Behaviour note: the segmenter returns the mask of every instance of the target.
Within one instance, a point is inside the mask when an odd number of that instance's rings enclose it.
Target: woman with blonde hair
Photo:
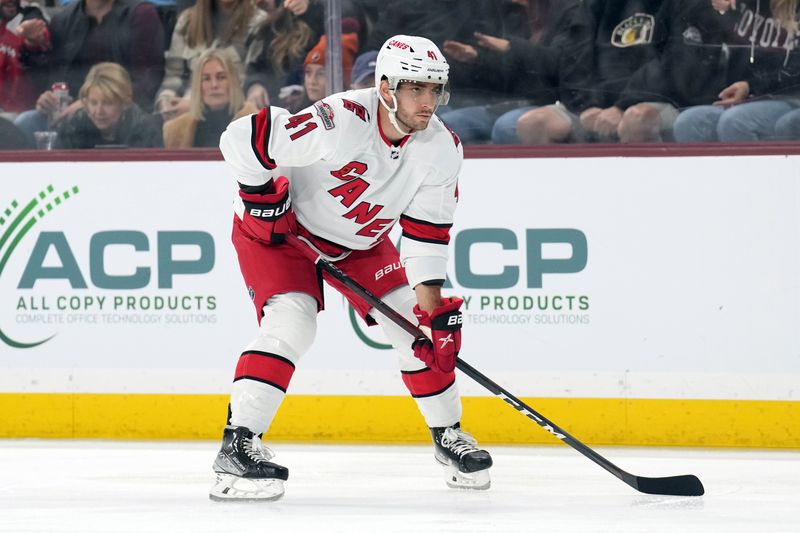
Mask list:
[[[118,64],[104,61],[93,66],[87,75],[78,95],[83,106],[63,122],[59,128],[55,146],[59,148],[89,148],[114,146],[125,147],[162,147],[162,135],[156,119],[143,111],[133,102],[133,91],[130,77],[126,69]]]
[[[193,74],[190,89],[190,107],[188,112],[166,122],[163,127],[164,144],[166,148],[218,147],[220,135],[233,119],[259,111],[251,104],[245,103],[239,76],[230,51],[218,49],[209,49],[200,56]]]
[[[266,13],[255,6],[252,0],[196,0],[195,4],[183,12],[176,23],[169,50],[166,55],[165,76],[157,95],[157,108],[165,121],[188,111],[190,106],[189,83],[200,56],[205,50],[212,48],[226,49],[230,51],[240,78],[244,71],[244,60],[247,50],[246,43],[248,34],[266,19]]]

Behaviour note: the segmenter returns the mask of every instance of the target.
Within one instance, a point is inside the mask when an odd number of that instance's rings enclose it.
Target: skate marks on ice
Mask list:
[[[800,492],[795,488],[800,475],[800,452],[780,451],[769,452],[607,448],[601,453],[638,474],[657,476],[682,471],[697,474],[707,487],[706,496],[695,498],[641,495],[567,447],[513,447],[487,446],[496,461],[491,471],[492,487],[487,492],[448,489],[430,446],[342,446],[269,443],[277,453],[276,460],[290,468],[285,497],[277,502],[211,502],[207,493],[215,478],[211,469],[218,442],[127,443],[96,441],[58,441],[0,440],[0,465],[7,477],[0,489],[0,533],[44,533],[213,532],[237,530],[281,532],[473,532],[537,531],[625,533],[658,532],[707,533],[800,532]]]

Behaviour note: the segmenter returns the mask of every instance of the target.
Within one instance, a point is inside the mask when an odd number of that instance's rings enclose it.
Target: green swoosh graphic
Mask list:
[[[19,242],[30,229],[38,221],[34,218],[31,218],[23,227],[10,244],[0,263],[0,274],[1,274],[11,254],[18,244]]]
[[[0,339],[6,344],[14,348],[32,348],[38,346],[47,342],[56,336],[56,333],[50,336],[43,340],[35,342],[29,343],[25,343],[14,340],[4,334],[2,330],[0,330]]]
[[[9,241],[13,233],[27,216],[40,204],[39,200],[44,202],[48,195],[54,192],[53,185],[48,185],[45,190],[39,192],[37,201],[36,197],[32,198],[8,226],[0,239],[0,250],[8,242],[9,244],[0,262],[0,276],[12,253],[23,238],[36,223],[40,219],[53,210],[53,205],[49,201],[22,226],[17,234]],[[32,348],[47,342],[56,336],[56,333],[40,341],[24,342],[14,340],[0,329],[0,341],[14,348]],[[52,197],[56,206],[61,205],[62,199],[66,200],[71,197],[70,190],[65,190],[62,194]],[[17,200],[12,200],[11,207],[5,209],[4,214],[8,217],[12,215],[12,210],[18,208]],[[72,194],[77,194],[80,190],[74,185],[71,189]],[[0,226],[5,225],[6,219],[0,218]]]
[[[38,201],[35,198],[30,201],[22,211],[18,214],[4,233],[0,239],[0,247],[1,249],[13,232],[24,218],[38,205]]]
[[[17,208],[18,204],[16,200],[12,200],[11,207],[6,208],[4,212],[5,217],[8,217],[12,215],[13,210]],[[0,226],[3,226],[5,224],[6,220],[3,215],[0,215]]]

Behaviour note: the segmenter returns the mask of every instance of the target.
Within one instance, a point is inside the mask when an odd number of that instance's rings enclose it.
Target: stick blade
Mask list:
[[[705,491],[701,482],[695,475],[683,475],[679,476],[655,478],[642,477],[636,476],[634,488],[644,493],[662,495],[687,496],[702,496]]]

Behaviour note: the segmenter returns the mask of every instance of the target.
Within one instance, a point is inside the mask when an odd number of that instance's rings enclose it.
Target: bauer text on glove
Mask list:
[[[240,185],[239,195],[245,207],[242,222],[243,229],[252,237],[268,244],[278,244],[284,242],[284,234],[296,231],[296,217],[291,208],[291,200],[289,192],[289,184],[288,179],[282,176],[259,187],[244,186]]]
[[[419,322],[420,327],[425,333],[430,335],[430,339],[418,339],[413,343],[414,355],[425,363],[430,369],[441,372],[450,372],[454,370],[461,343],[461,330],[463,317],[459,309],[463,302],[461,298],[443,298],[441,304],[429,313],[420,309],[416,304],[414,308],[414,312]]]

